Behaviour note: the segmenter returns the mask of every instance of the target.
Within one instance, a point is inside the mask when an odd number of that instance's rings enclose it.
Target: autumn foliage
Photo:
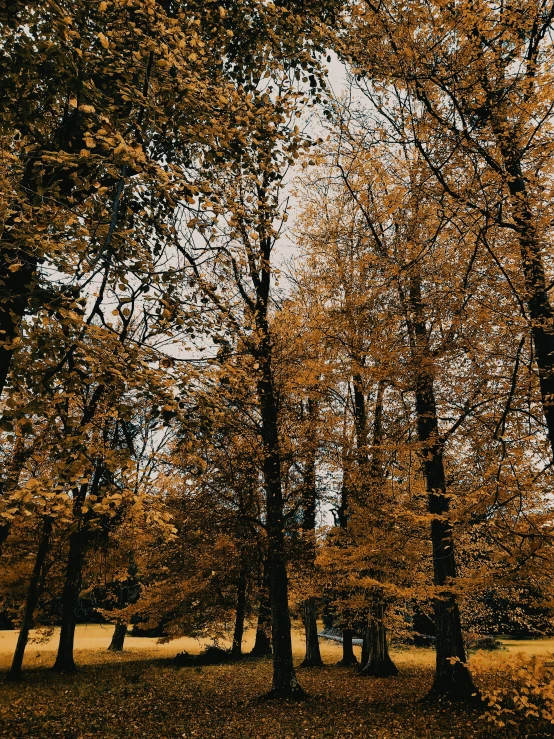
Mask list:
[[[272,680],[264,699],[305,699],[304,681],[293,658],[291,623],[301,622],[307,639],[303,667],[322,667],[318,630],[342,639],[342,666],[356,663],[352,640],[361,640],[360,676],[393,681],[399,673],[388,644],[428,644],[437,654],[427,699],[488,707],[491,725],[516,727],[531,718],[537,733],[553,721],[551,671],[540,662],[498,662],[494,687],[470,670],[468,650],[499,634],[534,636],[553,632],[554,326],[552,237],[553,6],[533,0],[513,5],[467,2],[196,0],[41,0],[0,4],[0,393],[0,476],[0,623],[20,629],[9,677],[19,681],[31,627],[61,627],[54,670],[73,674],[75,623],[92,618],[116,624],[111,651],[122,651],[129,629],[169,640],[187,635],[231,640],[232,673],[243,669],[243,630],[257,628],[254,655],[272,656]]]

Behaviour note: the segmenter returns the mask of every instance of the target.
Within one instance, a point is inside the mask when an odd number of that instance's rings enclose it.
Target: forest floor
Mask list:
[[[433,650],[409,648],[392,652],[401,674],[395,679],[378,680],[359,677],[354,671],[334,666],[340,656],[340,644],[322,641],[323,669],[298,669],[299,680],[310,696],[304,703],[269,703],[256,700],[271,686],[271,664],[269,660],[249,661],[220,666],[177,668],[170,658],[183,649],[192,653],[200,651],[202,645],[194,639],[178,640],[161,646],[151,639],[128,638],[125,653],[118,655],[105,651],[111,636],[111,626],[78,626],[75,658],[82,668],[76,676],[57,676],[47,669],[54,661],[56,640],[29,644],[24,682],[0,684],[0,739],[90,739],[342,739],[349,736],[361,739],[458,739],[504,737],[506,732],[496,733],[479,712],[462,707],[440,706],[419,703],[432,681]],[[554,639],[529,642],[506,642],[505,659],[513,652],[541,653],[554,652]],[[0,671],[8,667],[16,632],[0,632]],[[294,632],[294,656],[301,659],[303,642],[300,632]],[[252,634],[247,632],[245,650],[251,646]]]

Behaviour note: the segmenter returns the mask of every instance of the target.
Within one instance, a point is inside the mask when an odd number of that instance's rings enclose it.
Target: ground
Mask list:
[[[353,671],[334,666],[340,655],[340,645],[333,642],[322,642],[322,655],[327,666],[321,669],[298,670],[299,680],[310,696],[305,703],[266,703],[256,700],[271,684],[271,663],[267,660],[249,661],[239,664],[199,668],[179,668],[172,665],[170,658],[179,651],[199,652],[201,645],[194,639],[182,639],[161,646],[151,639],[128,638],[123,655],[106,652],[111,636],[111,626],[78,626],[75,657],[82,668],[76,676],[58,676],[45,669],[55,661],[55,637],[46,643],[30,643],[27,656],[25,680],[20,684],[2,683],[0,690],[0,739],[90,739],[283,739],[356,737],[360,739],[461,739],[498,737],[479,713],[464,708],[438,707],[419,703],[432,681],[433,650],[426,649],[397,650],[392,654],[401,672],[398,678],[379,680],[358,677]],[[505,659],[518,650],[536,653],[554,652],[554,640],[506,643]],[[8,667],[16,636],[15,632],[0,632],[0,671]],[[303,642],[299,632],[294,631],[294,655],[301,662]],[[251,646],[253,634],[247,632],[246,649]]]

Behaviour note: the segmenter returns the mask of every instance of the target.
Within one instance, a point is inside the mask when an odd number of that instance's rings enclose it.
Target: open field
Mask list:
[[[111,636],[111,626],[78,626],[75,657],[83,669],[74,677],[57,676],[45,669],[53,663],[56,641],[29,645],[24,683],[16,684],[3,683],[0,698],[0,738],[5,739],[88,739],[93,737],[107,739],[281,739],[357,737],[361,739],[462,739],[473,737],[499,737],[476,712],[460,707],[440,707],[419,704],[432,679],[433,650],[415,649],[392,651],[401,673],[398,678],[383,680],[361,679],[353,671],[333,666],[340,656],[340,645],[322,640],[322,654],[327,666],[316,670],[298,670],[301,682],[310,698],[302,704],[271,704],[256,701],[270,686],[271,666],[268,660],[201,668],[175,668],[169,659],[180,650],[198,652],[202,645],[194,639],[182,639],[160,646],[152,639],[129,638],[123,655],[105,652]],[[554,639],[531,642],[508,642],[503,658],[516,651],[543,653],[554,651]],[[9,665],[16,632],[0,632],[0,669]],[[300,659],[303,645],[300,632],[294,632],[294,655]],[[251,646],[253,633],[246,633],[246,650]]]

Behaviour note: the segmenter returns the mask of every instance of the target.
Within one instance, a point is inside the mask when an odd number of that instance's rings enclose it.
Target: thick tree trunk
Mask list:
[[[244,629],[244,623],[246,600],[246,574],[245,570],[241,570],[237,586],[237,601],[235,621],[231,653],[233,658],[240,658],[242,655],[242,644]]]
[[[45,562],[49,547],[52,528],[52,521],[51,517],[44,517],[42,525],[42,529],[33,570],[31,576],[28,589],[26,602],[17,642],[10,670],[8,674],[8,679],[17,680],[21,678],[23,660],[30,630],[33,624],[34,614],[39,598]]]
[[[351,666],[357,664],[358,661],[353,650],[353,639],[354,633],[352,629],[343,629],[342,636],[342,658],[337,664],[341,666]]]
[[[3,546],[9,534],[10,530],[10,525],[8,524],[1,524],[0,527],[0,553],[2,552]]]
[[[302,612],[305,631],[305,636],[306,646],[305,657],[302,663],[301,667],[313,667],[322,666],[323,662],[321,657],[319,641],[317,629],[317,602],[315,597],[310,597],[305,600],[302,605]]]
[[[272,630],[273,660],[273,680],[272,689],[266,698],[304,698],[304,693],[297,680],[293,664],[290,615],[288,605],[288,581],[285,562],[280,550],[280,546],[275,544],[269,561],[270,567]]]
[[[421,448],[428,500],[428,510],[434,517],[431,523],[431,536],[433,556],[434,586],[442,591],[434,598],[434,610],[437,636],[436,649],[436,673],[429,697],[442,697],[452,700],[472,700],[478,694],[467,666],[458,605],[454,593],[449,589],[456,578],[455,548],[452,529],[448,517],[449,507],[443,458],[443,448],[439,433],[433,378],[419,279],[416,275],[412,275],[410,283],[411,337],[415,370],[415,392],[418,438]]]
[[[125,638],[127,634],[128,626],[125,622],[120,619],[117,619],[115,625],[114,630],[110,644],[107,651],[122,652],[124,647]]]
[[[390,656],[388,651],[386,627],[384,622],[385,610],[385,605],[382,598],[376,597],[369,612],[368,622],[364,639],[366,645],[367,655],[367,662],[363,663],[360,675],[376,677],[388,677],[397,675],[398,671]]]

